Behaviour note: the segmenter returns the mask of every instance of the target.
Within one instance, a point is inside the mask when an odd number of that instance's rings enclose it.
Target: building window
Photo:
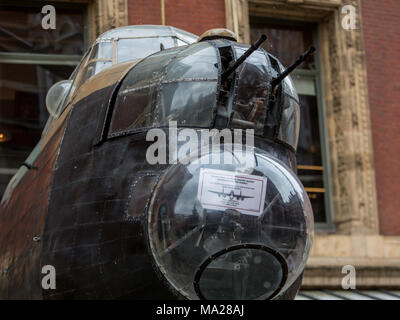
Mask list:
[[[44,1],[27,2],[23,5],[15,5],[13,1],[0,4],[0,196],[2,195],[10,179],[25,160],[40,139],[42,131],[49,115],[46,109],[45,100],[48,89],[57,81],[68,79],[83,54],[86,44],[86,5],[74,3],[55,3],[56,13],[56,29],[43,29],[41,22],[44,15],[41,12],[42,7],[48,3]]]
[[[322,228],[331,228],[333,224],[328,180],[329,172],[325,139],[325,119],[320,82],[320,75],[318,59],[318,54],[311,57],[291,74],[298,93],[300,102],[301,120],[299,140],[297,151],[297,158],[298,174],[310,198],[313,208],[316,226]],[[256,41],[262,34],[266,34],[269,39],[263,44],[263,48],[278,58],[285,67],[293,63],[298,57],[312,45],[318,46],[315,25],[302,22],[273,20],[265,17],[250,17],[250,33],[252,42]]]

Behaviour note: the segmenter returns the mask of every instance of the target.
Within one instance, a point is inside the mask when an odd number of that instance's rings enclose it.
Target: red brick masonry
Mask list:
[[[200,35],[205,31],[212,28],[216,28],[225,27],[225,4],[224,0],[165,0],[165,20],[166,24]],[[161,24],[161,0],[128,0],[129,24]]]
[[[362,0],[362,15],[368,77],[369,97],[371,115],[377,190],[380,227],[380,233],[384,235],[400,235],[400,66],[400,0]]]

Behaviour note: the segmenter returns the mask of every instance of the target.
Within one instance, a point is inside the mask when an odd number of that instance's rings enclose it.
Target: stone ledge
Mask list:
[[[400,237],[388,237],[376,235],[316,235],[313,246],[312,253],[307,263],[303,281],[303,288],[341,288],[341,284],[343,277],[347,274],[342,274],[342,267],[346,265],[351,265],[355,267],[356,273],[356,284],[357,288],[380,288],[391,289],[400,287]]]
[[[396,237],[389,237],[377,235],[324,235],[316,234],[310,256],[316,258],[332,257],[337,258],[369,258],[392,259],[400,259],[400,236]]]

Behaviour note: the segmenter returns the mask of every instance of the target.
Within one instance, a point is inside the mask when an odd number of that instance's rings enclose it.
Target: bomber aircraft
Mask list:
[[[278,59],[260,47],[264,36],[251,46],[237,42],[236,35],[227,29],[212,29],[199,36],[168,26],[141,25],[121,27],[105,32],[94,42],[69,79],[54,84],[47,94],[46,103],[50,116],[38,144],[11,180],[2,198],[0,208],[0,299],[293,299],[298,291],[313,239],[313,214],[307,194],[296,175],[295,155],[299,130],[299,101],[289,73],[311,53],[313,48],[286,70]],[[168,125],[175,121],[178,132],[226,129],[237,137],[238,129],[254,132],[254,146],[240,150],[247,161],[236,160],[232,162],[181,161],[151,164],[146,158],[148,148],[154,141],[147,139],[150,130],[159,130],[169,135]],[[201,197],[202,182],[212,184],[219,179],[231,179],[232,175],[253,192],[251,204],[240,212],[209,204],[207,197]],[[55,270],[55,286],[43,286],[43,270]],[[219,149],[210,149],[208,155],[226,155],[230,142],[224,140]],[[178,148],[188,142],[178,140]]]

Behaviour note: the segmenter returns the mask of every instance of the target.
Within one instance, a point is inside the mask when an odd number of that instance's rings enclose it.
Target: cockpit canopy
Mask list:
[[[46,105],[51,115],[41,136],[46,135],[54,120],[62,113],[73,98],[77,91],[86,81],[102,71],[114,65],[130,61],[142,59],[154,53],[175,47],[184,46],[196,42],[199,37],[183,30],[168,26],[146,25],[140,25],[136,26],[127,26],[109,30],[96,39],[94,43],[87,52],[68,80],[61,81],[55,84],[49,91],[46,98]]]
[[[248,46],[224,39],[199,42],[191,45],[162,51],[154,54],[144,59],[131,69],[123,81],[117,95],[108,136],[113,137],[143,131],[151,128],[168,126],[170,121],[176,121],[179,127],[211,128],[215,127],[228,128],[254,129],[257,136],[279,139],[296,149],[299,129],[299,107],[297,94],[289,77],[285,79],[277,92],[271,93],[271,82],[283,69],[278,60],[262,49],[254,51],[235,72],[228,84],[221,80],[221,75],[227,66],[226,59],[236,60],[247,50]],[[277,103],[270,105],[272,94],[277,96],[272,98]]]
[[[156,52],[167,49],[193,43],[197,40],[197,36],[188,32],[169,26],[142,25],[136,26],[127,26],[109,30],[98,37],[90,49],[84,64],[85,71],[84,71],[81,83],[83,83],[92,76],[113,65],[131,60],[141,59]]]

